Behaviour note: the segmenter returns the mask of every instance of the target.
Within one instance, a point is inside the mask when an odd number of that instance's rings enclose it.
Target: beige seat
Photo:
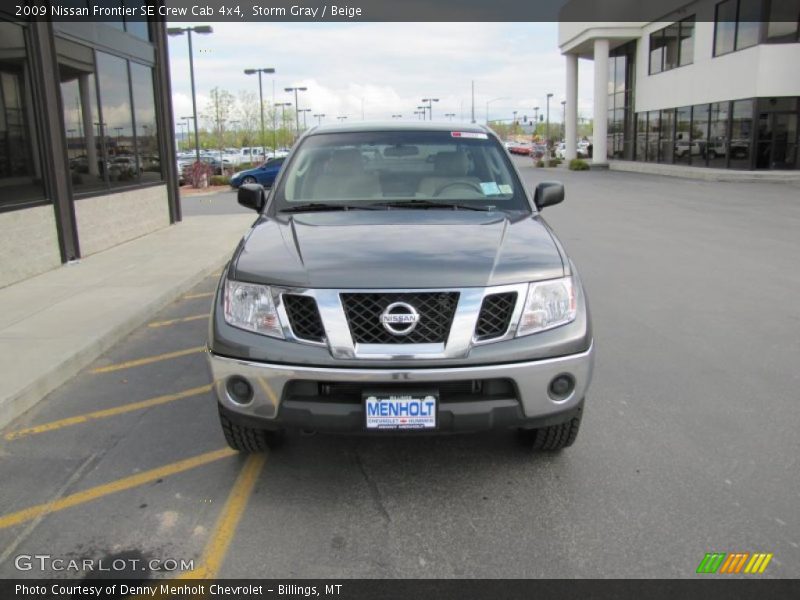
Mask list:
[[[458,151],[440,152],[435,155],[434,162],[434,175],[421,179],[418,189],[418,195],[428,198],[434,197],[444,186],[457,183],[471,184],[480,190],[480,180],[475,177],[466,176],[469,170],[469,159],[466,153]],[[459,188],[452,186],[454,191],[459,189],[463,191],[463,187]],[[449,195],[447,190],[443,194]]]
[[[364,170],[363,158],[359,150],[355,149],[336,150],[329,159],[322,174],[315,179],[311,191],[311,197],[317,201],[323,201],[327,199],[362,199],[380,197],[381,191],[379,179],[375,173],[369,173]]]

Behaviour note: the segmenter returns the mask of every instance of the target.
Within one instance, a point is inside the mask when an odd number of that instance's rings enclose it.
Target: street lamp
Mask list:
[[[209,34],[213,32],[212,26],[194,26],[192,27],[173,27],[167,28],[168,35],[173,36],[181,35],[185,32],[187,33],[189,54],[190,74],[192,95],[193,115],[195,122],[195,147],[196,161],[200,162],[199,138],[196,120],[197,112],[195,84],[193,60],[192,39],[191,35],[193,31],[198,34]]]
[[[259,89],[260,113],[261,137],[261,143],[263,148],[266,149],[265,136],[265,128],[264,119],[263,100],[262,73],[269,74],[275,74],[275,68],[258,68],[256,69],[245,69],[243,74],[250,75],[258,73]],[[273,138],[273,153],[276,149],[277,135],[274,131]]]
[[[307,91],[307,87],[286,87],[285,90],[287,92],[294,92],[295,96],[296,121],[296,133],[299,134],[299,107],[298,92],[303,91]]]
[[[335,117],[341,122],[347,119],[348,118],[347,115],[341,115],[343,116],[339,116]]]
[[[489,121],[489,105],[494,102],[497,101],[502,100],[506,100],[509,98],[505,97],[499,97],[490,100],[486,102],[486,123],[488,127]]]
[[[419,119],[417,120],[423,120],[426,113],[425,110],[418,110],[413,112],[415,115],[419,115]]]
[[[402,118],[402,114],[392,114],[391,117],[392,119],[401,118]]]
[[[454,113],[445,113],[447,114],[443,115],[451,121],[453,120],[453,118],[457,115]]]
[[[429,112],[429,117],[431,121],[432,119],[432,103],[435,102],[439,102],[439,98],[424,98],[421,100],[423,103],[428,102],[428,104],[427,108]]]
[[[306,109],[300,109],[300,112],[304,113],[303,114],[303,125],[304,131],[307,127],[306,120],[306,113],[311,112],[312,109],[308,108],[304,108]]]
[[[548,159],[549,157],[550,138],[549,119],[549,106],[550,98],[555,94],[551,93],[547,93],[546,98],[546,146],[548,153]]]
[[[321,119],[325,117],[326,115],[323,113],[317,113],[319,114],[315,114],[312,116],[318,119],[318,125],[321,124]]]
[[[288,102],[283,102],[285,103],[276,103],[275,102],[274,107],[281,107],[282,113],[281,124],[281,128],[285,127],[285,108],[288,107],[292,106],[292,103]],[[276,151],[277,149],[277,143],[276,145]],[[277,138],[277,133],[276,135],[276,140]]]

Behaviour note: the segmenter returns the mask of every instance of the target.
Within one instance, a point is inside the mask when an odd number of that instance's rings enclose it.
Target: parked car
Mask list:
[[[257,167],[241,171],[234,173],[230,180],[230,185],[237,189],[241,184],[257,183],[267,188],[271,187],[284,161],[284,158],[271,158],[266,161]]]
[[[540,211],[564,200],[563,184],[544,181],[529,193],[508,154],[490,129],[476,125],[392,122],[375,126],[361,123],[323,125],[303,134],[281,170],[269,195],[259,184],[243,184],[238,191],[238,203],[259,212],[258,218],[236,248],[219,281],[212,309],[207,352],[223,435],[231,447],[242,452],[258,452],[280,444],[285,430],[344,432],[379,435],[513,429],[534,449],[561,450],[576,441],[593,366],[592,329],[579,274]],[[379,151],[384,160],[364,161],[365,152]]]

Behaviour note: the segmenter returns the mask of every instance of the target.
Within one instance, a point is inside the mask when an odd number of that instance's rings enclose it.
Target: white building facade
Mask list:
[[[594,60],[593,163],[601,167],[611,159],[748,170],[800,168],[798,129],[800,110],[800,0],[697,0],[693,2],[669,0],[645,8],[652,14],[634,13],[652,20],[632,22],[560,22],[558,43],[566,61],[566,139],[568,159],[576,156],[577,110],[579,57]],[[571,0],[561,14],[580,14],[581,6],[590,0]]]

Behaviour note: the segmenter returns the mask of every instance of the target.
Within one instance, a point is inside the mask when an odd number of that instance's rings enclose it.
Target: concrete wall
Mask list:
[[[151,232],[169,225],[169,214],[166,184],[74,200],[77,226],[82,256],[87,256]]]
[[[61,264],[54,210],[51,205],[35,207],[0,213],[0,258],[0,288],[57,267]]]

